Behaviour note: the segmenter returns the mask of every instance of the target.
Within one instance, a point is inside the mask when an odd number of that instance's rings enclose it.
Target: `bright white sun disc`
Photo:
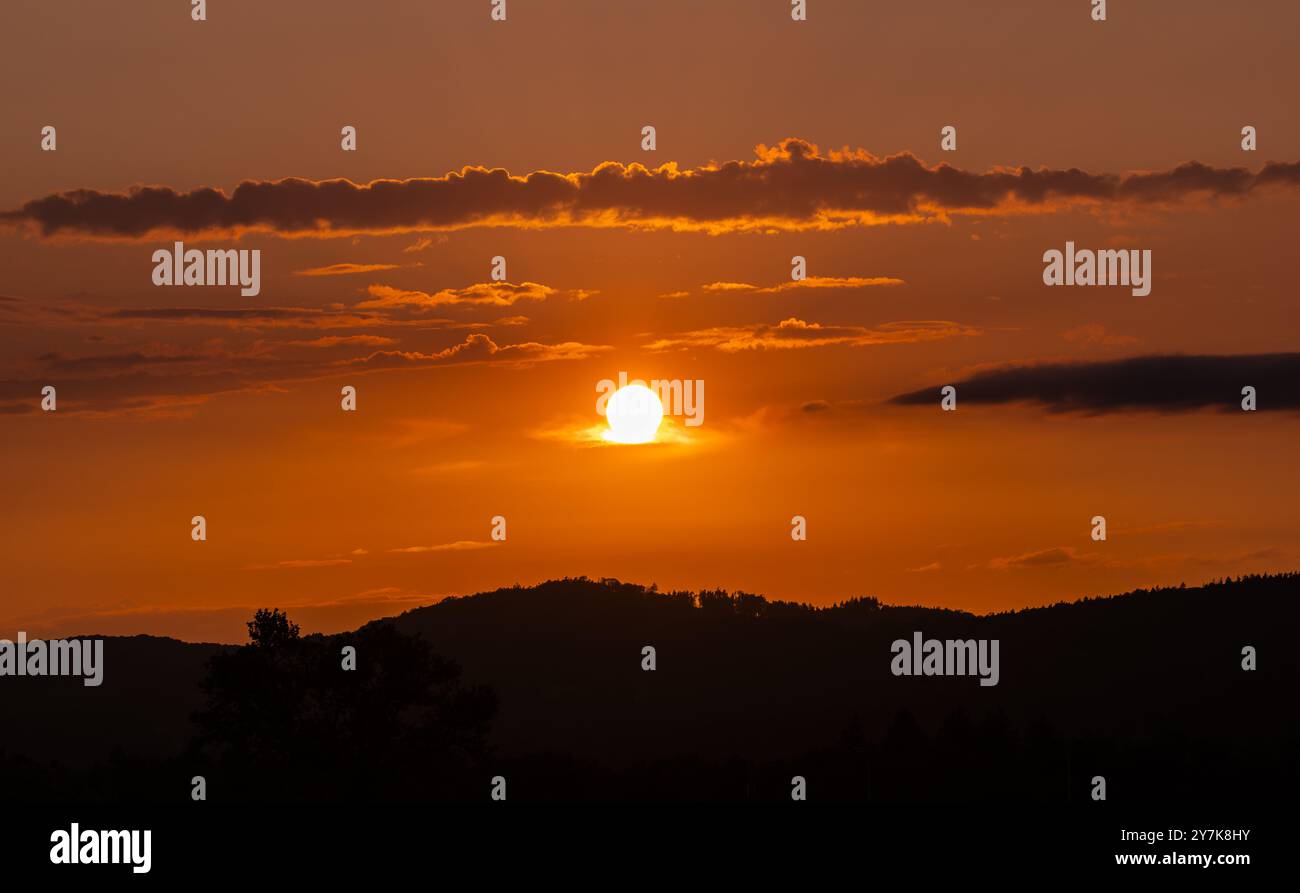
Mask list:
[[[618,389],[608,400],[605,413],[610,429],[605,433],[606,439],[619,443],[631,444],[652,442],[663,419],[663,407],[657,393],[642,384],[630,384]]]

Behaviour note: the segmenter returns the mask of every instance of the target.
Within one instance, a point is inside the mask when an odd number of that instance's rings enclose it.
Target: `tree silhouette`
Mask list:
[[[355,799],[449,798],[467,789],[487,754],[486,735],[496,707],[495,695],[488,689],[460,684],[460,666],[435,654],[431,646],[419,636],[404,635],[386,623],[372,624],[346,636],[300,636],[298,627],[280,611],[262,609],[249,624],[250,644],[213,656],[202,684],[208,703],[194,718],[198,731],[192,752],[215,766],[223,781],[211,787],[241,799],[308,800],[345,793]],[[356,648],[356,669],[343,669],[343,646]]]
[[[299,638],[300,626],[289,619],[286,614],[278,609],[259,609],[255,612],[254,619],[247,623],[251,645],[267,648],[274,648],[287,646]]]

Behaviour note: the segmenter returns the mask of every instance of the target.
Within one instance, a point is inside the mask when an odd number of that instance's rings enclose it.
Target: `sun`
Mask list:
[[[604,434],[605,439],[616,443],[629,444],[639,444],[653,442],[663,419],[663,407],[657,393],[642,384],[629,384],[615,391],[608,400],[605,411],[609,427]]]

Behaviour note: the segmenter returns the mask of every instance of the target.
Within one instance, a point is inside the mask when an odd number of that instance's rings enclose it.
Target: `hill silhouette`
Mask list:
[[[567,579],[449,599],[339,635],[301,637],[312,655],[274,684],[295,692],[293,728],[248,720],[271,670],[220,674],[216,668],[249,649],[144,637],[106,639],[104,685],[87,689],[76,679],[0,679],[0,710],[19,721],[0,747],[0,780],[18,801],[188,800],[191,774],[206,774],[210,799],[485,799],[493,774],[509,779],[511,800],[788,799],[793,774],[807,778],[810,799],[910,801],[1086,801],[1092,776],[1105,775],[1110,800],[1267,800],[1293,797],[1300,732],[1293,708],[1298,658],[1288,639],[1296,625],[1300,574],[1290,573],[1147,591],[985,616],[940,609],[886,606],[866,597],[823,608],[722,591],[666,592],[614,580]],[[1000,640],[1000,683],[982,688],[974,676],[894,677],[889,644],[919,631],[927,638]],[[293,790],[247,783],[276,763],[276,767],[312,759],[321,770]],[[490,690],[495,711],[470,697],[472,718],[409,720],[413,705],[443,705]],[[362,698],[338,667],[337,654],[345,644],[356,647]],[[241,754],[241,784],[209,745],[215,731],[227,753]],[[443,699],[395,687],[423,672]],[[1259,669],[1243,671],[1241,650],[1255,647]],[[644,646],[655,647],[656,670],[641,669]],[[367,704],[392,701],[378,726]],[[215,711],[214,678],[223,686],[226,713]]]

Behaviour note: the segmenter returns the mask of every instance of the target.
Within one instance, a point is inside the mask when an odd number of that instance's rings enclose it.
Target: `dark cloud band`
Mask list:
[[[231,194],[209,187],[182,193],[165,186],[144,186],[119,194],[80,189],[37,198],[0,215],[0,220],[33,226],[44,235],[68,234],[112,238],[135,238],[162,231],[186,234],[260,229],[284,233],[328,235],[450,229],[479,225],[550,226],[659,226],[727,231],[731,229],[834,227],[965,212],[1049,208],[1057,202],[1176,202],[1193,196],[1244,197],[1264,187],[1300,185],[1300,163],[1270,163],[1256,173],[1243,168],[1222,169],[1191,162],[1168,171],[1122,175],[1090,173],[1076,169],[996,169],[979,174],[942,164],[930,167],[908,153],[882,158],[860,151],[822,154],[808,142],[789,138],[774,148],[758,147],[756,158],[681,170],[670,164],[656,169],[607,161],[588,173],[559,174],[540,170],[518,177],[502,169],[471,167],[440,177],[355,183],[345,180],[244,181]]]
[[[1187,411],[1208,408],[1240,410],[1244,386],[1256,388],[1258,410],[1300,410],[1300,353],[1273,354],[1212,356],[1206,355],[1145,356],[1107,362],[1016,365],[986,370],[954,383],[959,403],[970,404],[1035,403],[1060,412],[1102,413],[1128,410]],[[939,385],[893,397],[889,402],[901,405],[926,405],[939,403]]]

